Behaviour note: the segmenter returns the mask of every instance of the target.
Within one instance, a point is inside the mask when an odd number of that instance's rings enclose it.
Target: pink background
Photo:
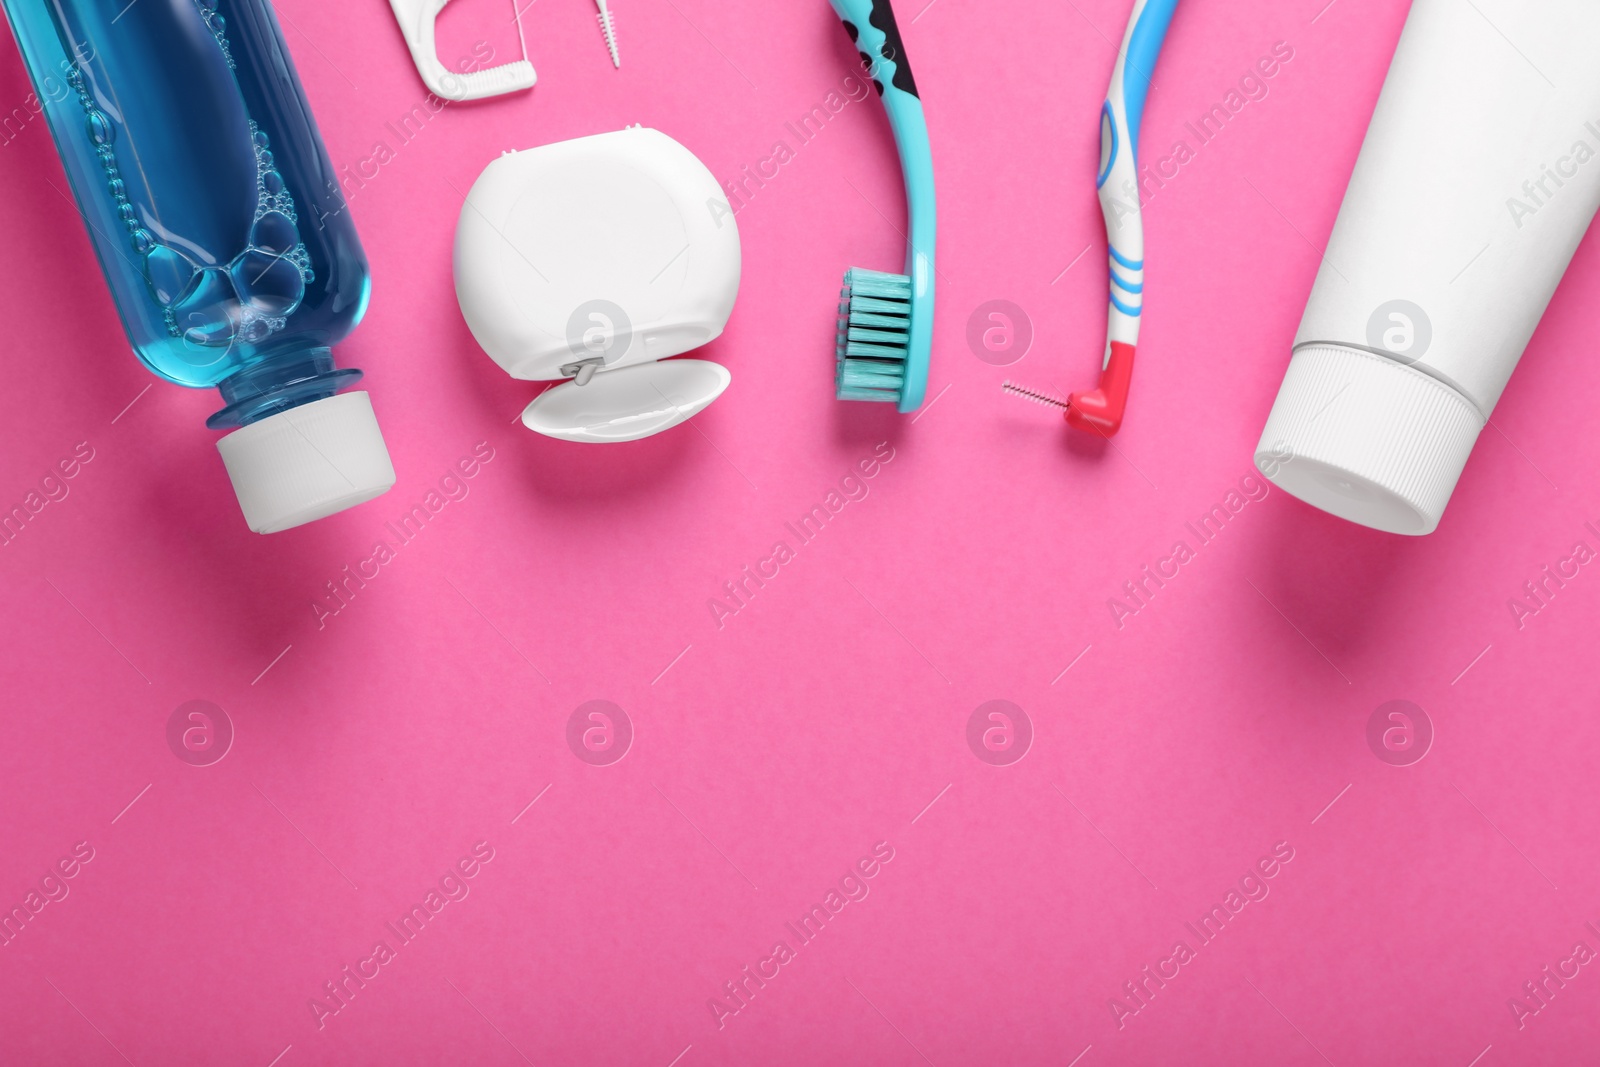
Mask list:
[[[1113,447],[1071,436],[1052,413],[1001,394],[1003,378],[1068,390],[1092,382],[1104,331],[1103,233],[1091,189],[1098,110],[1128,2],[901,4],[901,21],[930,117],[942,196],[941,293],[931,404],[917,420],[831,399],[834,296],[846,266],[897,267],[902,193],[880,108],[852,104],[739,213],[746,276],[731,327],[708,353],[734,372],[732,389],[690,426],[626,447],[541,440],[511,422],[538,387],[509,380],[476,348],[455,307],[449,253],[462,193],[498,152],[643,123],[679,138],[725,180],[758,161],[847,74],[854,54],[824,2],[615,1],[624,68],[610,69],[588,0],[538,0],[524,16],[540,83],[533,94],[445,110],[352,199],[376,280],[371,312],[340,358],[364,369],[401,478],[388,497],[307,528],[264,539],[246,531],[204,421],[217,397],[155,383],[128,353],[41,120],[0,145],[9,387],[0,392],[0,502],[13,506],[82,441],[95,457],[0,555],[0,907],[20,906],[50,866],[85,841],[94,857],[0,954],[0,1062],[26,1064],[727,1064],[1552,1063],[1590,1059],[1600,1034],[1600,972],[1585,966],[1520,1026],[1507,998],[1599,937],[1594,649],[1600,581],[1587,567],[1520,629],[1507,601],[1581,540],[1600,548],[1592,312],[1600,252],[1584,245],[1434,536],[1410,541],[1340,523],[1277,492],[1247,506],[1120,630],[1107,603],[1244,477],[1407,5],[1383,0],[1191,2],[1177,13],[1144,126],[1147,163],[1184,138],[1196,155],[1149,203],[1149,307],[1129,421]],[[386,4],[279,0],[286,34],[334,158],[355,165],[424,94]],[[469,488],[320,630],[312,604],[480,441],[494,453]],[[895,458],[720,630],[707,604],[883,441]],[[167,720],[191,698],[221,705],[237,733],[225,760],[196,768],[168,748]],[[1015,367],[981,362],[965,342],[969,317],[994,298],[1023,307],[1036,339]],[[619,704],[636,733],[624,760],[592,767],[568,749],[568,716],[594,698]],[[1420,763],[1391,767],[1368,746],[1368,718],[1394,698],[1420,704],[1437,735]],[[992,767],[967,746],[968,718],[993,698],[1022,707],[1036,735],[1022,762]],[[1295,54],[1217,140],[1198,149],[1186,128],[1283,41]],[[386,930],[479,841],[495,855],[411,944]],[[506,59],[516,50],[505,4],[464,0],[442,20],[446,60],[487,38]],[[786,930],[881,841],[894,855],[810,945]],[[1204,947],[1187,929],[1281,841],[1294,858]],[[320,1027],[309,1002],[382,939],[396,956]],[[1121,1027],[1109,1002],[1182,939],[1195,956]],[[796,956],[720,1026],[708,1002],[783,939]],[[10,48],[0,63],[0,112],[29,91]],[[1481,5],[1516,40],[1510,6]]]

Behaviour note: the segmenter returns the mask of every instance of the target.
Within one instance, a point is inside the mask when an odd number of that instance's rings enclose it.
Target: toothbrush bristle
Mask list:
[[[1042,405],[1065,409],[1070,406],[1067,402],[1053,396],[1035,391],[1007,380],[1001,385],[1004,391]]]
[[[910,336],[911,280],[908,276],[853,268],[845,276],[839,313],[836,347],[836,396],[842,400],[898,402],[904,383]]]

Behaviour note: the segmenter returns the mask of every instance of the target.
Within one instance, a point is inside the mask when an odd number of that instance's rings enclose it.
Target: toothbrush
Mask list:
[[[937,227],[933,167],[924,111],[889,0],[830,0],[873,78],[889,118],[901,160],[908,204],[909,234],[905,274],[893,274],[852,267],[846,274],[841,298],[836,351],[836,394],[838,399],[894,402],[903,414],[916,410],[923,402],[927,388],[934,312],[934,253]]]
[[[616,43],[613,17],[607,6],[607,0],[596,0],[599,12],[598,18],[609,53],[616,69],[620,69],[620,58],[618,48]]]
[[[1140,205],[1137,152],[1143,113],[1154,70],[1178,0],[1136,0],[1100,117],[1101,154],[1096,186],[1107,232],[1110,285],[1107,336],[1098,388],[1072,394],[1065,403],[1052,398],[1045,402],[1065,408],[1065,421],[1072,427],[1109,437],[1119,430],[1125,413],[1144,304],[1144,235]],[[1038,395],[1008,385],[1008,390],[1039,401]]]

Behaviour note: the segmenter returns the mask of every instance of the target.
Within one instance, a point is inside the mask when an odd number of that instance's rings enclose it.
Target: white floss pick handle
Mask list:
[[[442,99],[454,102],[475,100],[533,88],[538,77],[528,57],[521,21],[521,9],[514,0],[513,11],[523,55],[521,59],[485,69],[458,73],[444,66],[437,55],[436,32],[437,17],[450,0],[389,0],[421,77],[431,92]]]
[[[505,154],[488,165],[471,188],[459,219],[454,252],[455,283],[462,313],[477,342],[513,379],[566,381],[540,394],[522,414],[527,428],[563,440],[600,443],[639,440],[684,422],[718,398],[732,380],[728,370],[711,361],[669,358],[702,346],[722,334],[737,298],[742,260],[738,231],[725,193],[705,165],[681,144],[657,130],[637,127]]]

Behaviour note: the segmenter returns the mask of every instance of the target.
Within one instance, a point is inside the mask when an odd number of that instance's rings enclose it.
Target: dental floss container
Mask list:
[[[704,345],[722,334],[736,300],[741,271],[741,247],[731,207],[715,177],[688,149],[658,130],[636,127],[504,154],[488,165],[470,190],[457,226],[453,269],[460,307],[474,338],[513,379],[563,381],[533,399],[521,419],[534,432],[569,441],[602,443],[638,440],[678,425],[702,410],[724,392],[732,377],[724,367],[706,360],[668,359]]]

